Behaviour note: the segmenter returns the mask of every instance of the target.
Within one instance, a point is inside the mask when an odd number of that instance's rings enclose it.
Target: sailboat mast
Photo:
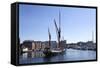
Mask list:
[[[49,40],[49,46],[48,46],[50,49],[51,45],[51,36],[49,28],[48,29]]]
[[[57,48],[61,47],[60,46],[60,42],[61,34],[61,15],[59,10],[59,28],[57,25],[55,20],[54,18],[54,22],[56,30],[57,39],[58,43]]]
[[[54,22],[56,30],[57,40],[57,42],[59,42],[58,39],[59,33],[58,35],[59,29],[57,26],[55,19],[54,18]],[[57,49],[58,47],[59,43],[58,45],[57,43]]]
[[[60,43],[61,33],[61,15],[59,10],[59,26],[58,37],[58,47],[60,47]]]

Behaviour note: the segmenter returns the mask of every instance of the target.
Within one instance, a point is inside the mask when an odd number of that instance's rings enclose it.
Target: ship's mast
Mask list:
[[[55,19],[54,18],[54,22],[56,30],[57,40],[58,43],[58,32],[59,30],[56,23]],[[57,43],[57,47],[58,49],[58,45]]]
[[[49,28],[48,29],[49,40],[49,44],[48,48],[52,47],[51,46],[51,36]]]
[[[60,46],[60,42],[61,34],[61,19],[60,10],[59,13],[59,26],[58,28],[55,20],[54,18],[55,29],[56,28],[57,39],[58,43],[57,48],[61,47]]]
[[[61,35],[61,15],[59,10],[59,28],[58,35],[59,33],[58,38],[58,45],[60,48],[60,43],[61,39],[60,41]]]

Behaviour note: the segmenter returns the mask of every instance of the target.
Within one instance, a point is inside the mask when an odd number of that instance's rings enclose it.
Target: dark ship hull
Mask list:
[[[46,57],[55,56],[60,54],[64,54],[65,53],[65,49],[48,49],[44,50],[43,54],[44,53]]]

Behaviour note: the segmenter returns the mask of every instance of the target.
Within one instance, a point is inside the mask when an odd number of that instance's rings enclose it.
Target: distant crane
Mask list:
[[[94,44],[94,32],[92,30],[92,41]]]

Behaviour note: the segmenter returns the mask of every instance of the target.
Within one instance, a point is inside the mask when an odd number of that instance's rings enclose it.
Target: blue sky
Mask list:
[[[29,5],[25,5],[21,4],[23,5],[19,5],[19,36],[22,43],[25,40],[47,41],[48,39],[48,27],[49,27],[51,34],[51,40],[57,40],[55,27],[54,22],[54,18],[56,21],[57,25],[59,25],[59,10],[61,14],[61,36],[64,37],[65,41],[66,39],[68,43],[72,43],[82,41],[88,41],[92,40],[92,31],[94,34],[94,39],[95,41],[96,21],[96,11],[95,9],[85,8],[66,7],[59,7],[45,6]]]

